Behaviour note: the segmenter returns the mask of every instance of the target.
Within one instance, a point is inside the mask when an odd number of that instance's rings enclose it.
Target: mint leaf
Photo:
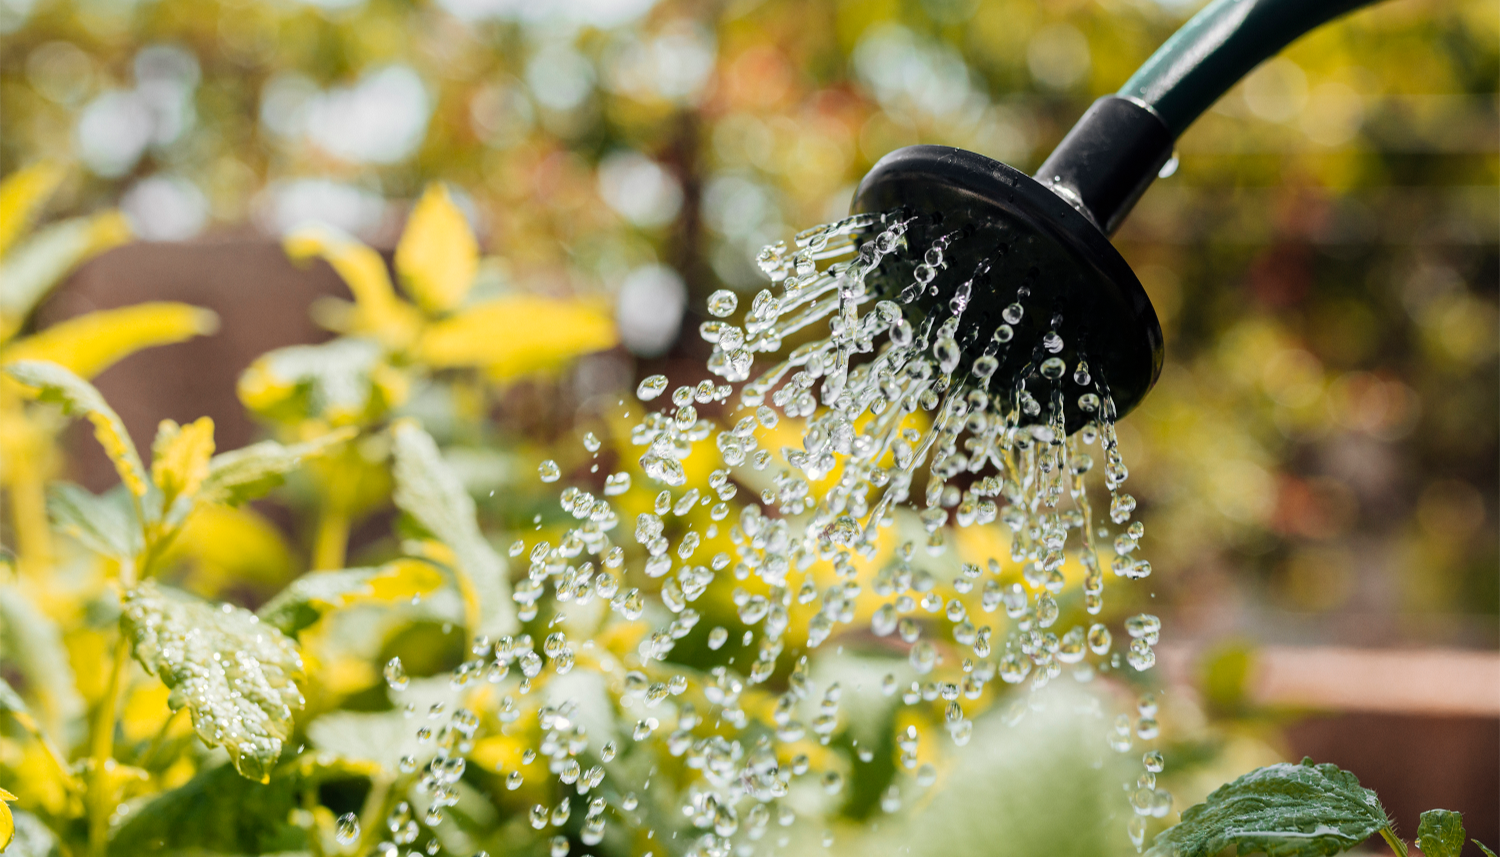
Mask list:
[[[190,709],[195,730],[207,746],[224,746],[240,775],[266,782],[293,727],[292,714],[302,708],[303,698],[295,682],[303,670],[300,655],[292,641],[248,611],[225,604],[215,605],[147,581],[125,595],[122,623],[132,642],[134,655],[148,673],[158,675],[173,692],[168,701],[174,710],[186,705]]]
[[[1453,811],[1438,809],[1434,809],[1421,813],[1416,843],[1426,857],[1459,857],[1465,840],[1465,830],[1461,814]]]
[[[1496,853],[1477,840],[1470,840],[1488,857],[1497,857]]]
[[[1330,764],[1313,764],[1309,758],[1298,764],[1283,763],[1257,769],[1214,791],[1205,802],[1183,812],[1182,822],[1157,836],[1147,857],[1212,857],[1232,845],[1240,855],[1264,852],[1269,857],[1325,857],[1353,848],[1389,824],[1374,792],[1361,787],[1354,775]]]

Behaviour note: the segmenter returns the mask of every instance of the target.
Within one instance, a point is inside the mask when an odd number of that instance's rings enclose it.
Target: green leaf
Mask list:
[[[1440,809],[1434,809],[1421,813],[1416,844],[1422,850],[1424,857],[1459,857],[1465,841],[1465,831],[1461,813]]]
[[[399,770],[400,759],[409,755],[422,766],[437,753],[435,742],[419,740],[411,719],[399,708],[378,712],[335,711],[324,714],[307,724],[306,733],[310,745],[318,751],[350,762],[374,764],[392,773]],[[400,696],[401,703],[410,703],[417,711],[428,711],[436,702],[451,710],[463,704],[464,692],[454,690],[447,676],[412,679]]]
[[[135,497],[144,497],[150,483],[136,449],[118,415],[105,401],[96,388],[64,367],[48,361],[19,360],[5,365],[4,371],[25,386],[35,389],[38,400],[61,405],[65,413],[83,415],[94,425],[96,438],[114,464],[123,482]]]
[[[201,772],[177,789],[161,794],[129,814],[110,840],[109,854],[116,857],[183,852],[201,854],[264,854],[306,848],[307,834],[288,820],[297,807],[303,781],[279,772],[266,786],[243,779],[230,765],[219,765]]]
[[[60,483],[48,487],[48,510],[56,528],[73,537],[95,552],[121,560],[128,560],[139,554],[143,547],[141,528],[127,494],[119,489],[96,496],[82,487],[69,483]]]
[[[402,711],[364,712],[336,711],[323,715],[307,726],[309,743],[321,753],[331,754],[343,760],[375,764],[389,773],[397,772],[401,758],[408,755],[424,764],[435,753],[430,742],[424,745],[415,738],[415,728]]]
[[[394,499],[399,508],[453,550],[459,566],[478,602],[479,626],[470,633],[497,636],[515,633],[519,628],[511,598],[505,563],[484,538],[477,525],[474,502],[457,476],[444,461],[432,437],[413,422],[403,421],[393,427],[396,489]]]
[[[1389,823],[1387,817],[1374,792],[1361,787],[1354,775],[1330,764],[1314,765],[1309,758],[1298,764],[1277,764],[1257,769],[1214,791],[1205,802],[1183,812],[1182,822],[1157,836],[1147,857],[1212,857],[1231,845],[1242,855],[1263,852],[1270,857],[1319,857],[1336,854],[1359,845]]]
[[[431,565],[421,560],[401,559],[381,567],[311,572],[296,579],[261,608],[256,615],[288,635],[293,635],[317,621],[326,612],[363,600],[393,601],[410,600],[413,596],[426,594],[441,586],[445,578]]]
[[[225,746],[237,770],[246,777],[266,782],[293,727],[292,714],[301,709],[304,701],[295,682],[303,671],[300,654],[292,641],[248,611],[225,604],[214,605],[147,581],[126,594],[122,621],[136,657],[149,673],[157,675],[174,691],[168,701],[174,710],[186,705],[190,709],[195,730],[207,746]]]
[[[1497,857],[1496,853],[1477,840],[1470,840],[1488,857]]]
[[[265,441],[214,456],[210,461],[210,469],[198,492],[199,501],[235,506],[260,496],[282,483],[286,474],[296,469],[305,458],[320,454],[331,446],[346,441],[356,433],[352,428],[333,432],[304,443],[286,446],[274,441]]]

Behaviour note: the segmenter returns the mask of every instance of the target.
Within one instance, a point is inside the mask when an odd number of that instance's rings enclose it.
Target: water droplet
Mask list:
[[[393,690],[398,692],[403,690],[409,685],[409,680],[405,672],[401,659],[393,656],[387,663],[384,669],[384,677],[388,686]]]
[[[549,459],[541,462],[538,468],[539,476],[542,482],[547,483],[555,482],[559,480],[561,476],[561,471],[559,466],[556,461]]]
[[[660,396],[667,389],[668,381],[664,375],[652,375],[641,381],[636,392],[637,398],[643,402],[650,401]]]
[[[347,846],[355,842],[360,836],[360,824],[357,815],[351,812],[340,816],[337,822],[335,837],[338,844]]]
[[[734,313],[738,302],[737,295],[732,291],[721,289],[712,293],[708,300],[708,308],[711,315],[720,318],[727,317]]]

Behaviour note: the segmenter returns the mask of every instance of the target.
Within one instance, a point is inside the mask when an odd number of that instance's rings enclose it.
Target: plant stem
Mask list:
[[[350,525],[350,517],[344,504],[329,499],[322,508],[315,537],[311,566],[311,570],[328,570],[343,568],[345,561]]]
[[[1406,845],[1403,840],[1396,836],[1393,830],[1388,826],[1381,828],[1378,832],[1398,857],[1409,857],[1409,853]]]
[[[109,764],[113,759],[113,743],[121,680],[129,655],[129,642],[122,630],[118,637],[106,689],[93,724],[90,744],[91,748],[92,768],[87,805],[88,809],[90,854],[94,857],[105,857],[109,819],[112,810],[113,797],[109,782]]]

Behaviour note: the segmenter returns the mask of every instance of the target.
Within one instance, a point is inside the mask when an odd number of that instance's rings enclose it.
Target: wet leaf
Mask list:
[[[1497,857],[1494,851],[1489,848],[1477,840],[1470,840],[1488,857]]]
[[[147,581],[129,592],[124,601],[123,627],[130,637],[136,658],[150,674],[158,675],[173,692],[168,703],[174,708],[189,707],[195,730],[207,746],[224,746],[237,770],[247,778],[267,781],[293,726],[293,715],[304,703],[296,682],[303,670],[300,654],[292,641],[248,611],[228,605],[214,605]]]
[[[153,445],[152,479],[162,492],[164,505],[169,506],[179,498],[192,498],[209,474],[209,463],[214,451],[214,424],[210,417],[202,417],[184,427],[171,420],[163,420],[160,424],[157,437]]]
[[[400,559],[380,567],[311,572],[296,579],[258,611],[259,618],[286,633],[293,635],[317,621],[324,613],[362,601],[409,601],[415,596],[425,596],[443,584],[444,576],[429,563],[412,559]]]
[[[100,554],[122,560],[128,560],[138,555],[143,548],[141,527],[127,493],[118,486],[116,490],[96,496],[80,486],[69,483],[58,483],[48,487],[48,511],[55,527]]]
[[[478,262],[478,246],[465,216],[453,202],[446,186],[436,183],[428,186],[412,212],[396,251],[395,263],[403,288],[430,315],[447,312],[460,304],[473,284]]]
[[[1465,830],[1461,813],[1440,809],[1434,809],[1421,813],[1416,843],[1423,853],[1424,857],[1459,857],[1465,841]]]
[[[184,341],[196,336],[211,334],[218,329],[218,317],[213,312],[185,304],[172,302],[150,302],[117,309],[98,311],[67,320],[11,344],[3,353],[3,360],[31,359],[55,362],[83,378],[92,378],[119,360],[141,349]]]
[[[1352,849],[1389,824],[1387,817],[1374,792],[1361,787],[1356,777],[1332,764],[1313,764],[1309,758],[1298,764],[1283,763],[1257,769],[1213,791],[1203,803],[1185,810],[1180,823],[1157,836],[1147,857],[1210,857],[1233,845],[1241,855],[1264,852],[1269,857],[1320,857]]]
[[[565,301],[525,295],[513,295],[478,304],[449,319],[432,324],[422,336],[416,353],[421,361],[436,367],[479,366],[503,380],[557,366],[581,355],[611,348],[619,341],[614,322],[601,308],[583,301]]]
[[[505,563],[484,538],[476,523],[474,502],[457,477],[443,460],[433,439],[413,422],[403,421],[393,426],[394,448],[395,503],[425,529],[452,549],[479,609],[479,626],[470,633],[494,636],[514,633],[519,627],[511,599]]]
[[[14,333],[38,302],[70,271],[89,256],[125,241],[131,233],[122,216],[115,212],[61,221],[41,229],[7,254],[0,272],[0,340]]]
[[[281,483],[286,474],[296,469],[305,458],[321,454],[332,446],[352,438],[357,433],[351,428],[332,432],[308,442],[286,446],[274,441],[265,441],[214,456],[210,461],[209,472],[198,492],[200,502],[236,505],[264,494]]]
[[[136,497],[144,496],[149,485],[143,464],[120,418],[93,386],[61,365],[45,361],[18,361],[4,365],[4,371],[21,384],[34,390],[38,401],[60,404],[66,414],[82,414],[94,425],[95,436],[114,465],[123,482]]]

